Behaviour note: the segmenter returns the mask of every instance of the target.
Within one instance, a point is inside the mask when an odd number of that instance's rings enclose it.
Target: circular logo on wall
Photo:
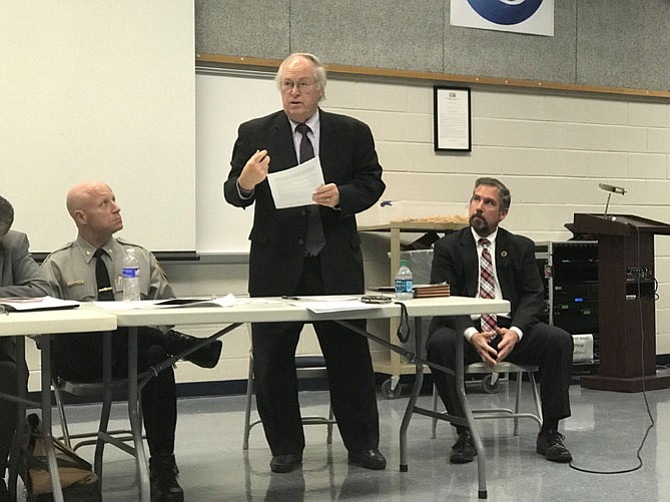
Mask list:
[[[467,0],[471,7],[481,16],[491,22],[504,25],[512,25],[520,23],[531,17],[539,8],[544,0]]]

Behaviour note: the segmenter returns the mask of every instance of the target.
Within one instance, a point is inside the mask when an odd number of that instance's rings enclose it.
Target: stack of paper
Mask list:
[[[77,308],[80,304],[78,301],[64,300],[48,296],[43,297],[14,297],[0,298],[0,311],[12,312],[29,311],[34,311]]]

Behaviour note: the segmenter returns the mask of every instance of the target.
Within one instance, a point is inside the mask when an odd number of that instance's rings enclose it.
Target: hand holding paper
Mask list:
[[[315,204],[312,196],[319,187],[324,184],[324,180],[318,156],[292,168],[277,172],[268,174],[268,181],[276,208],[280,209]]]
[[[339,189],[335,183],[331,183],[319,186],[313,196],[312,200],[317,204],[324,206],[333,208],[338,205],[340,200],[339,193]]]

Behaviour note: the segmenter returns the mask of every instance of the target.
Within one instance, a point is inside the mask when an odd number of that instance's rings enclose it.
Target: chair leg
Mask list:
[[[517,415],[520,411],[520,402],[521,398],[522,388],[523,372],[516,372],[516,386],[515,407],[514,411]],[[518,416],[514,418],[514,436],[519,436],[519,420]],[[509,373],[508,378],[509,380]]]
[[[528,373],[532,391],[534,403],[535,403],[536,413],[539,419],[540,423],[540,428],[543,421],[543,416],[541,403],[537,384],[535,378],[534,373]]]
[[[65,413],[63,400],[62,399],[62,394],[58,385],[55,380],[52,385],[53,392],[59,417],[62,434],[63,441],[68,448],[72,449],[71,439]]]
[[[103,457],[105,442],[100,433],[106,434],[108,430],[109,418],[110,418],[112,401],[112,392],[110,386],[105,386],[103,393],[103,400],[98,431],[98,436],[94,456],[94,470],[99,479],[102,480],[102,475]]]
[[[329,411],[328,418],[329,422],[327,425],[327,444],[332,444],[333,429],[333,425],[332,421],[334,417],[332,406],[333,405],[329,405]]]
[[[432,411],[437,412],[438,400],[438,395],[437,388],[433,384],[432,399]],[[437,424],[438,420],[435,418],[431,418],[431,439],[436,439],[436,432]]]
[[[251,425],[251,408],[253,396],[253,359],[250,352],[246,394],[245,417],[243,437],[243,450],[248,450]]]

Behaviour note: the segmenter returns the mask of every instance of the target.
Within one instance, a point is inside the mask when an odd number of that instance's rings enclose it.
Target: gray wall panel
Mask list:
[[[627,0],[580,0],[578,16],[578,83],[623,87],[662,89],[670,89],[670,4],[667,0],[646,0],[642,2]]]
[[[444,72],[458,74],[573,83],[575,78],[575,0],[557,0],[555,7],[555,37],[549,37],[466,28],[450,25],[450,9],[448,4],[445,13],[445,55]]]
[[[237,0],[196,0],[196,51],[206,53],[279,59],[295,51],[311,51],[328,63],[367,67],[425,71],[456,74],[604,86],[670,90],[670,2],[663,0],[555,0],[555,36],[547,37],[449,26],[451,0],[341,0],[328,2],[308,0],[259,0],[252,2]]]
[[[282,59],[290,52],[289,43],[289,12],[290,0],[255,0],[251,2],[243,0],[195,0],[195,25],[196,51],[209,54],[220,54],[277,59]]]
[[[331,2],[315,2],[311,0],[291,0],[291,51],[307,51],[315,53],[325,62],[349,65],[396,69],[442,72],[443,0],[427,0],[419,2],[409,2],[401,0],[351,0]]]

